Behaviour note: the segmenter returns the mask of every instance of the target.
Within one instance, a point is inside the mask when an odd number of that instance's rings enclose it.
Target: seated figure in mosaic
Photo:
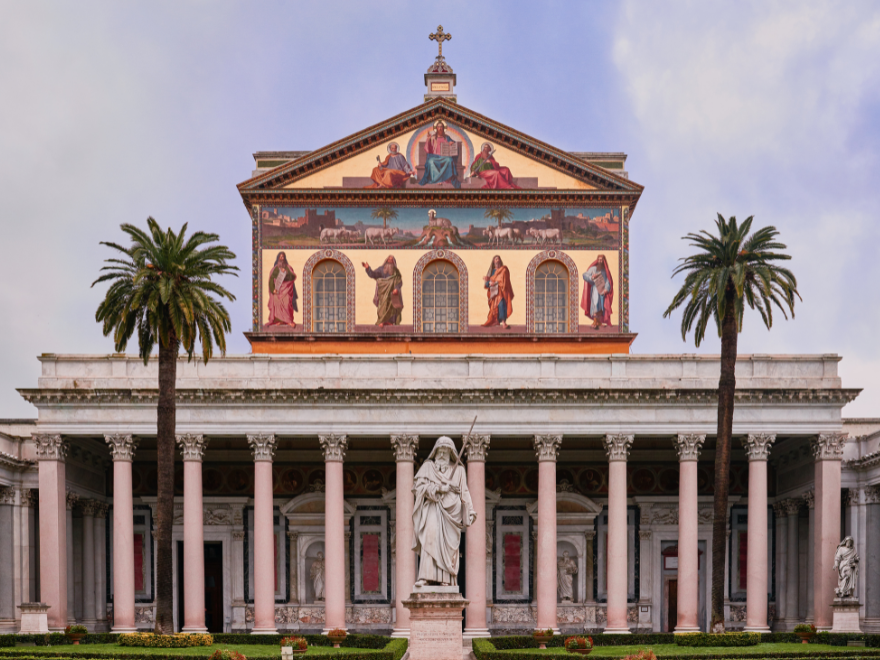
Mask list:
[[[413,550],[419,553],[420,561],[416,587],[429,585],[456,586],[459,567],[459,551],[462,529],[474,523],[476,516],[467,485],[466,471],[458,459],[453,441],[445,436],[438,439],[429,457],[421,467],[415,477],[413,490],[415,497],[413,518],[414,526]]]

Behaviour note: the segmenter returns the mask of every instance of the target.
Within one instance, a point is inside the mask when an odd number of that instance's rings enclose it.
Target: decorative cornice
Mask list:
[[[396,462],[413,462],[419,445],[419,436],[410,434],[397,434],[391,436],[391,443]]]
[[[323,452],[325,462],[343,462],[348,444],[347,436],[342,434],[328,434],[326,435],[319,435],[319,443]]]
[[[31,460],[21,459],[0,450],[0,466],[14,472],[23,472],[35,466],[36,462]]]
[[[130,462],[133,460],[135,449],[139,441],[130,434],[109,434],[105,436],[105,442],[109,445],[113,461],[126,461]]]
[[[628,457],[629,451],[634,441],[634,435],[620,434],[609,434],[604,437],[603,441],[609,462],[622,461],[626,461]]]
[[[467,456],[468,462],[475,461],[480,461],[485,462],[490,443],[490,434],[471,434],[462,436],[463,441],[467,446]]]
[[[847,460],[842,460],[842,468],[861,471],[877,466],[880,462],[880,451],[874,451],[865,455],[860,458]]]
[[[811,447],[815,461],[830,460],[834,460],[838,461],[842,460],[844,446],[848,438],[848,434],[844,433],[833,433],[829,434],[821,434],[811,440]]]
[[[464,405],[494,403],[503,404],[580,405],[592,403],[603,404],[717,405],[717,389],[672,389],[650,388],[616,389],[593,388],[529,389],[424,389],[402,390],[376,389],[243,389],[231,388],[177,388],[176,394],[177,405],[218,403],[227,404],[297,405],[338,404],[370,406],[388,404],[399,405],[450,404]],[[66,404],[85,405],[124,404],[155,407],[159,392],[155,389],[121,389],[19,389],[19,393],[28,402],[38,406]],[[843,405],[854,400],[861,390],[855,389],[742,389],[735,392],[736,404]]]
[[[181,447],[183,457],[183,461],[194,461],[201,462],[208,442],[202,434],[181,434],[176,436],[177,442]]]
[[[741,440],[749,461],[767,461],[770,452],[770,448],[777,438],[775,434],[760,433],[758,434],[749,434]]]
[[[678,453],[680,462],[689,461],[698,461],[700,450],[706,438],[706,434],[679,434],[673,441]]]
[[[538,462],[552,461],[554,462],[557,460],[559,447],[561,446],[562,439],[562,435],[534,435],[534,446]]]
[[[64,461],[68,455],[69,446],[60,434],[35,434],[31,436],[35,444],[36,452],[38,461],[50,460],[59,461]]]
[[[272,462],[276,444],[276,439],[274,434],[248,434],[247,439],[248,443],[251,447],[253,457],[255,462]]]

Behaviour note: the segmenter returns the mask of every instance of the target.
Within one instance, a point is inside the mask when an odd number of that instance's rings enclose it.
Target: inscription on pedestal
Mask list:
[[[462,612],[468,602],[458,593],[447,593],[426,591],[432,587],[422,587],[419,592],[414,592],[403,604],[411,612],[409,651],[410,660],[460,660],[462,653]]]

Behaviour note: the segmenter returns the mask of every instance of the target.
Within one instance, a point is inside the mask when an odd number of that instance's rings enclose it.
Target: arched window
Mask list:
[[[568,285],[569,271],[561,262],[548,260],[541,264],[535,272],[534,288],[534,331],[540,333],[564,333],[569,331],[568,296],[569,289]]]
[[[319,263],[312,272],[312,331],[317,332],[346,332],[346,271],[338,261],[327,259]]]
[[[450,263],[446,261],[434,261],[425,268],[422,277],[422,302],[421,331],[427,333],[459,333],[459,298],[460,294],[459,285],[459,271]]]

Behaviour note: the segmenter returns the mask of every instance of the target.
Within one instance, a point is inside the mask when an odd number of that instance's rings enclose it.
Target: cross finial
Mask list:
[[[438,59],[442,58],[442,46],[443,42],[452,39],[452,34],[444,33],[442,25],[439,25],[436,33],[429,34],[429,39],[433,40],[438,42]]]

